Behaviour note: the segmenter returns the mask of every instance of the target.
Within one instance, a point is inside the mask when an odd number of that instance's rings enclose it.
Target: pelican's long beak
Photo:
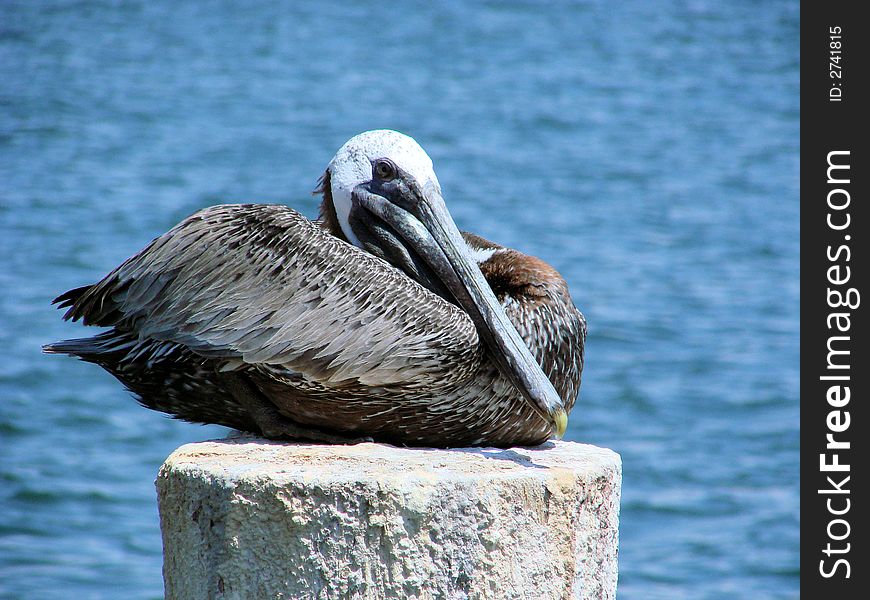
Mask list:
[[[421,261],[432,273],[423,275],[421,283],[431,288],[442,286],[470,316],[500,370],[515,386],[535,410],[553,426],[555,436],[561,438],[567,426],[567,415],[564,404],[494,295],[451,217],[436,186],[431,184],[422,189],[415,182],[402,179],[393,183],[370,182],[357,186],[351,195],[355,209],[362,208],[388,226],[391,232],[385,236],[382,224],[377,239],[390,238],[391,249],[385,251],[389,258],[396,258],[402,268],[412,276],[420,271]],[[373,241],[371,224],[359,225],[360,234]],[[397,257],[394,247],[398,241],[404,246]],[[439,281],[434,285],[427,285],[432,274]],[[393,239],[393,231],[400,240]],[[384,243],[379,247],[384,252]]]

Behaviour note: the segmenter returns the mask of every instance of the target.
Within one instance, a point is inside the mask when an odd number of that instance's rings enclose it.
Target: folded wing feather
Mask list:
[[[62,306],[70,306],[65,318],[135,332],[140,338],[176,342],[204,357],[221,360],[231,369],[247,365],[268,365],[296,372],[329,386],[353,385],[384,386],[407,383],[424,386],[452,385],[471,374],[470,367],[482,360],[482,350],[473,323],[461,309],[436,296],[385,262],[333,236],[292,209],[277,205],[220,205],[196,213],[153,242],[93,286],[74,297],[59,297]]]

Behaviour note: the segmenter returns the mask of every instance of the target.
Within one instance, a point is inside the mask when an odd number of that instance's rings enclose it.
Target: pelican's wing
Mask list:
[[[95,285],[74,290],[57,299],[63,307],[70,307],[64,318],[135,332],[140,338],[176,342],[205,357],[222,360],[227,368],[263,364],[286,368],[326,385],[387,386],[398,383],[426,386],[443,385],[468,376],[473,365],[479,363],[481,352],[476,330],[466,314],[384,262],[332,236],[290,208],[274,205],[223,205],[201,210],[158,238]]]

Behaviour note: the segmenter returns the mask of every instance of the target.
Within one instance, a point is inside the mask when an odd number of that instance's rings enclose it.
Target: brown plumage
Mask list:
[[[552,425],[534,410],[494,363],[466,311],[429,290],[392,265],[348,243],[336,216],[327,175],[320,222],[311,222],[290,208],[274,205],[221,205],[198,211],[94,284],[69,291],[55,301],[68,310],[63,318],[111,329],[92,338],[60,342],[46,347],[46,352],[71,354],[102,366],[126,385],[145,406],[191,422],[215,423],[272,436],[333,441],[364,438],[411,445],[442,446],[539,444],[552,435]],[[573,305],[564,280],[545,262],[469,234],[462,234],[471,251],[479,253],[481,271],[510,319],[570,411],[580,387],[586,326],[583,316]]]

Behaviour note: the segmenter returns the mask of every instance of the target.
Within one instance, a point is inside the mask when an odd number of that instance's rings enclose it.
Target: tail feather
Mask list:
[[[50,354],[67,354],[102,367],[123,383],[142,405],[148,408],[167,413],[175,418],[198,423],[212,423],[247,431],[259,430],[246,411],[234,401],[231,392],[224,387],[216,375],[214,363],[197,355],[181,345],[153,340],[140,340],[136,334],[112,329],[92,337],[59,341],[43,346],[43,351]]]
[[[89,338],[79,338],[60,341],[42,346],[43,352],[49,354],[65,354],[75,356],[84,360],[95,359],[101,356],[115,353],[128,351],[136,345],[136,339],[131,336],[120,336],[114,329]]]

